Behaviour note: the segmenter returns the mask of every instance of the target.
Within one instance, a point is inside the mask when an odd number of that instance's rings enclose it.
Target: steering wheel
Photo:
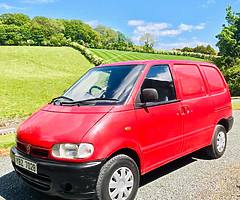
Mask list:
[[[93,89],[97,89],[101,91],[104,90],[100,87],[95,85],[91,87],[88,92],[90,95],[95,96],[92,94],[93,90]]]

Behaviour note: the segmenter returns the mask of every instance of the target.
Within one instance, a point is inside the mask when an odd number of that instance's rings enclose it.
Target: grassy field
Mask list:
[[[232,102],[233,109],[236,110],[240,110],[240,103],[238,103],[234,102],[233,104]]]
[[[5,47],[1,46],[0,49],[0,98],[0,119],[8,118],[21,117],[21,118],[30,115],[35,110],[45,103],[49,102],[52,98],[62,94],[64,89],[66,89],[82,75],[85,71],[89,69],[92,65],[88,60],[77,51],[68,47]],[[91,51],[108,62],[112,62],[128,60],[151,59],[183,59],[200,60],[198,59],[190,57],[165,55],[153,54],[107,50],[91,49]],[[239,105],[234,105],[234,108],[239,108]]]
[[[68,47],[22,47],[0,47],[0,76],[1,74],[0,83],[0,118],[24,117],[29,115],[40,106],[50,101],[52,98],[62,94],[63,90],[66,89],[82,75],[92,64],[87,61],[85,57],[81,55],[78,51]]]
[[[190,60],[201,61],[202,59],[195,58],[191,57],[183,56],[167,55],[163,55],[150,53],[144,53],[132,52],[113,50],[95,49],[91,49],[92,52],[103,59],[108,63],[121,61],[136,60],[167,60],[171,59],[180,60]]]
[[[6,135],[0,135],[0,149],[3,148],[8,148],[14,145],[15,143],[15,134],[10,134]]]

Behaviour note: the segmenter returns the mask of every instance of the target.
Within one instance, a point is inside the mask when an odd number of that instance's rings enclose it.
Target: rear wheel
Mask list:
[[[138,167],[134,160],[129,157],[125,155],[118,155],[109,160],[102,168],[97,182],[97,188],[96,186],[97,194],[99,200],[133,200],[136,196],[139,185],[140,176]]]
[[[215,129],[214,135],[213,137],[211,146],[207,147],[206,149],[207,153],[210,157],[214,159],[219,158],[224,154],[226,147],[227,142],[227,138],[226,129],[221,125],[217,125]]]

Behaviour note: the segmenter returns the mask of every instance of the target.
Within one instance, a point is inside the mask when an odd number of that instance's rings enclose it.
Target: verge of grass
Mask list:
[[[240,110],[240,102],[238,103],[239,102],[236,102],[232,103],[232,106],[233,110]]]
[[[65,89],[67,89],[74,82],[93,65],[79,52],[69,47],[36,47],[14,46],[1,46],[0,49],[0,106],[0,119],[9,118],[15,118],[24,117],[29,115],[41,106],[47,103],[54,97],[61,95]]]
[[[105,60],[104,61],[108,63],[121,61],[136,60],[172,60],[170,59],[177,60],[186,60],[203,61],[202,59],[186,56],[168,55],[157,54],[151,53],[144,53],[125,51],[112,50],[98,49],[90,49],[93,53],[99,57],[100,57]]]
[[[13,146],[14,144],[15,146],[15,140],[16,134],[8,134],[6,135],[0,135],[0,149],[5,149]]]

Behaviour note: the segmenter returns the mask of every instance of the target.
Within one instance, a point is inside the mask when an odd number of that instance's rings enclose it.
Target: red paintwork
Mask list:
[[[211,93],[209,86],[201,66],[210,66],[220,72],[213,64],[200,62],[159,60],[161,61],[135,61],[115,63],[109,65],[145,64],[146,65],[135,86],[128,100],[124,105],[110,106],[88,106],[76,107],[47,105],[34,114],[20,126],[18,130],[17,139],[22,142],[49,149],[56,143],[78,143],[83,142],[92,143],[95,148],[94,154],[89,159],[75,160],[63,160],[70,162],[84,162],[107,158],[117,151],[123,149],[130,149],[136,152],[139,158],[141,167],[141,173],[143,174],[175,159],[185,155],[210,144],[215,125],[222,119],[226,119],[232,115],[231,102],[230,94],[226,83],[223,77],[225,87],[224,91]],[[177,98],[179,102],[151,107],[147,109],[140,108],[136,109],[134,106],[135,99],[146,74],[151,66],[157,64],[169,64],[173,77],[176,90]],[[202,87],[204,95],[200,96],[196,95],[193,99],[184,97],[179,78],[181,71],[177,69],[178,65],[194,65],[199,69],[204,82]]]

